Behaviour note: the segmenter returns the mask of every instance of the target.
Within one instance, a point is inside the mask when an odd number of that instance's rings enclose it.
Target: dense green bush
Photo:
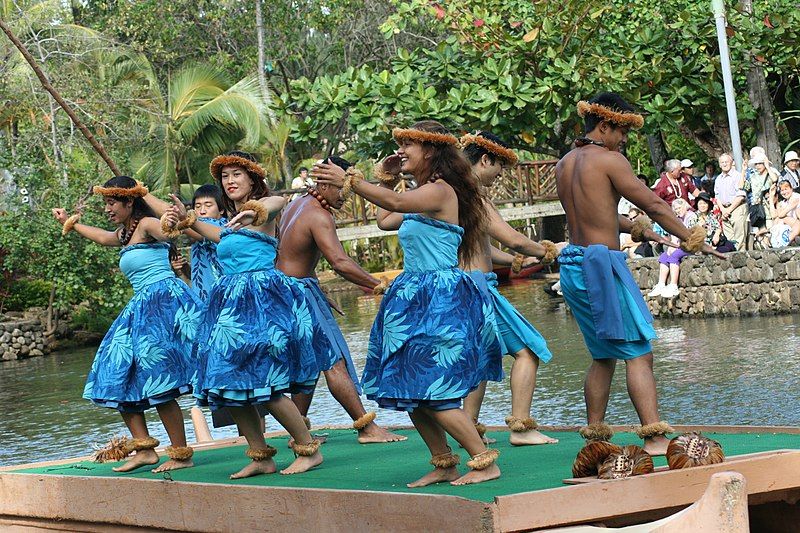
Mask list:
[[[72,314],[71,325],[73,330],[81,330],[93,333],[104,334],[107,332],[117,315],[117,313],[109,309],[96,310],[86,306],[81,306]]]
[[[44,307],[48,305],[52,284],[47,281],[36,279],[21,279],[12,282],[8,288],[9,293],[4,300],[0,301],[0,308],[4,311],[22,311],[28,308],[35,307]]]

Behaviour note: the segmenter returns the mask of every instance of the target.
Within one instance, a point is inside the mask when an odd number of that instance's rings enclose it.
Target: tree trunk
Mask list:
[[[265,73],[265,53],[262,6],[262,0],[255,0],[256,27],[257,31],[258,65],[258,78],[265,107],[270,124],[274,126],[276,118],[271,106],[271,99]]]
[[[757,113],[757,145],[764,148],[771,163],[781,169],[781,151],[778,136],[773,103],[767,86],[764,72],[761,66],[750,52],[745,52],[745,59],[750,64],[746,75],[749,99]],[[741,4],[744,12],[753,17],[752,0],[742,0]]]
[[[652,164],[655,169],[657,177],[664,167],[664,163],[669,157],[669,155],[660,129],[654,133],[646,135]]]

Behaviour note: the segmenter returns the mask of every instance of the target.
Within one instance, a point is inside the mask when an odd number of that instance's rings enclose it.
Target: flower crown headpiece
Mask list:
[[[149,189],[140,182],[136,180],[136,186],[131,188],[117,187],[94,186],[92,190],[94,194],[98,194],[107,197],[144,197],[149,193]]]
[[[462,149],[466,149],[469,145],[475,144],[496,156],[506,162],[507,165],[513,166],[517,164],[518,158],[514,151],[478,134],[467,134],[462,136],[460,141]]]
[[[590,103],[586,101],[579,101],[577,105],[577,109],[579,116],[583,118],[588,114],[594,115],[600,117],[601,119],[622,127],[630,127],[634,129],[638,129],[642,127],[644,123],[644,119],[642,115],[630,112],[620,112],[598,103]]]
[[[446,145],[459,146],[459,142],[458,138],[451,134],[429,132],[411,128],[394,128],[392,131],[393,138],[397,141],[409,140],[422,143],[425,142],[438,145]]]
[[[254,174],[263,179],[265,178],[266,172],[259,164],[246,158],[236,155],[221,155],[216,157],[211,161],[209,169],[211,174],[218,180],[220,180],[222,168],[226,166],[238,166],[243,168],[249,173]]]

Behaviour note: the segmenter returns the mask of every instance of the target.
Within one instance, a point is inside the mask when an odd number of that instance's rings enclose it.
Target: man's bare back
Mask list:
[[[587,145],[574,149],[561,159],[556,167],[557,192],[567,217],[571,243],[582,246],[602,244],[613,250],[619,250],[620,223],[617,208],[621,195],[641,209],[670,233],[682,239],[688,238],[690,232],[673,213],[671,208],[636,177],[627,159],[620,152],[593,145]]]
[[[280,226],[280,250],[275,267],[289,276],[301,278],[314,276],[316,266],[322,255],[311,230],[312,226],[321,226],[332,225],[335,237],[335,226],[332,215],[311,195],[306,195],[292,201],[282,215]]]

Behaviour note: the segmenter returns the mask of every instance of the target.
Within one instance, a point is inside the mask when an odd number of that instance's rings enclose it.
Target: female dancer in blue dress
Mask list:
[[[313,440],[296,406],[284,392],[311,392],[319,372],[312,346],[311,314],[305,303],[303,288],[274,268],[277,247],[275,217],[285,205],[284,198],[270,196],[263,171],[252,155],[242,152],[232,152],[212,160],[211,171],[225,192],[223,202],[227,212],[237,213],[223,229],[211,224],[197,221],[194,213],[187,213],[182,203],[173,195],[174,206],[165,219],[166,225],[181,229],[190,227],[207,239],[218,242],[217,256],[224,273],[211,290],[204,319],[198,335],[199,372],[195,394],[200,405],[209,405],[213,410],[228,408],[249,446],[247,454],[253,461],[231,477],[235,479],[276,471],[272,458],[278,451],[265,443],[256,406],[263,405],[288,432],[294,440],[292,447],[298,459],[280,473],[292,474],[306,471],[322,462],[318,441]]]
[[[169,247],[158,220],[142,199],[148,190],[127,176],[118,176],[95,188],[94,192],[104,196],[105,212],[112,223],[120,226],[115,232],[77,223],[81,215],[69,216],[63,208],[52,209],[55,218],[64,225],[64,235],[73,229],[80,235],[104,246],[123,246],[120,255],[120,268],[133,285],[134,295],[109,329],[98,349],[88,377],[83,396],[98,405],[119,410],[133,438],[124,447],[125,454],[137,452],[125,465],[113,469],[122,473],[159,462],[159,458],[154,449],[160,443],[149,435],[144,414],[145,409],[155,407],[172,442],[165,452],[171,459],[152,471],[159,472],[192,466],[192,448],[187,447],[182,413],[175,399],[191,390],[191,382],[196,370],[194,340],[201,315],[202,305],[184,283],[177,279],[170,266],[168,255]]]
[[[386,159],[376,171],[384,186],[371,185],[362,179],[352,166],[345,174],[328,164],[317,165],[312,174],[320,184],[327,183],[342,187],[345,196],[352,191],[381,207],[378,213],[378,226],[385,230],[399,229],[399,238],[404,251],[404,273],[398,277],[386,292],[371,332],[369,348],[362,382],[368,398],[376,400],[381,407],[406,411],[431,452],[434,470],[408,486],[416,487],[447,481],[457,485],[481,482],[499,477],[500,471],[495,462],[498,452],[486,448],[472,421],[461,408],[462,399],[484,379],[502,380],[500,349],[489,350],[485,344],[497,343],[491,301],[482,295],[469,275],[458,268],[459,255],[469,258],[480,250],[479,235],[487,216],[479,187],[471,177],[471,167],[458,148],[458,140],[436,121],[422,121],[407,129],[394,129],[393,134],[399,146],[397,154]],[[472,470],[461,477],[456,467],[460,460],[447,445],[446,432],[459,442],[472,458],[466,463]],[[419,186],[411,192],[394,193],[393,185],[401,171],[413,175]]]

